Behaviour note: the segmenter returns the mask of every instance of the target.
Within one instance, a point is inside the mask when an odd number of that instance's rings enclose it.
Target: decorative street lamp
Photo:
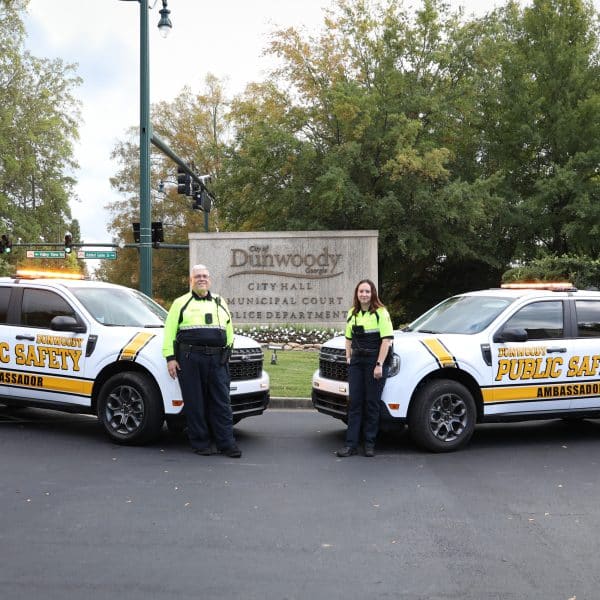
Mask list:
[[[152,296],[152,241],[151,218],[150,183],[150,141],[152,136],[150,118],[149,79],[149,56],[148,15],[149,9],[148,0],[132,0],[139,2],[140,6],[140,176],[139,184],[140,218],[140,242],[139,246],[140,266],[140,277],[139,286],[141,291],[148,296]],[[159,12],[161,16],[158,27],[162,36],[166,37],[172,27],[169,17],[170,11],[167,7],[167,0],[162,0],[162,8]]]
[[[158,28],[160,33],[163,38],[167,37],[172,27],[172,24],[169,17],[170,11],[167,7],[167,0],[162,0],[163,8],[158,12],[161,16],[160,20],[158,24]]]

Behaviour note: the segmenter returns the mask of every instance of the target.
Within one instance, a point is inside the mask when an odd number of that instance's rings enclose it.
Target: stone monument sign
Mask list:
[[[212,278],[212,287],[226,299],[236,325],[281,324],[295,324],[324,327],[341,327],[345,321],[347,311],[351,305],[354,288],[360,279],[369,278],[377,284],[378,231],[374,230],[355,231],[238,232],[210,233],[193,233],[189,235],[190,265],[201,263],[209,267]]]

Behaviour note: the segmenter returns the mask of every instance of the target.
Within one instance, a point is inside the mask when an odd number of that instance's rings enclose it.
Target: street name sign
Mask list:
[[[55,251],[33,250],[28,250],[26,253],[27,258],[56,258],[65,259],[65,251]]]
[[[83,251],[78,251],[76,256],[80,259],[106,259],[113,260],[117,258],[117,251],[97,251],[85,250]]]

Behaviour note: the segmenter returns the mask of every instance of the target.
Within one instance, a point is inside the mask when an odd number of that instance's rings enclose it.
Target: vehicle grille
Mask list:
[[[347,396],[328,393],[321,390],[313,389],[312,394],[312,399],[313,405],[318,411],[343,420],[347,420],[348,400]]]
[[[270,398],[268,392],[257,392],[255,393],[231,395],[231,406],[234,417],[239,416],[249,416],[249,414],[261,414],[268,406]]]
[[[260,378],[263,370],[263,360],[264,356],[262,350],[258,348],[243,348],[241,349],[234,349],[229,362],[231,379],[233,381]]]
[[[348,368],[347,366],[344,349],[337,349],[322,347],[319,356],[319,370],[320,376],[329,379],[340,381],[347,381]]]

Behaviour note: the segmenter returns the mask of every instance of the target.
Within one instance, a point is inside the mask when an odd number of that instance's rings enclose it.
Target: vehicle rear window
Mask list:
[[[593,337],[595,338],[600,336],[600,302],[591,300],[577,300],[576,303],[577,325],[577,337]]]
[[[51,291],[35,289],[24,289],[23,294],[21,321],[22,325],[49,329],[51,320],[56,316],[71,316],[76,318],[76,314],[68,303],[59,295]]]
[[[563,304],[559,299],[555,301],[540,301],[529,304],[522,308],[505,323],[504,328],[521,328],[526,330],[528,335],[529,340],[555,339],[563,337],[564,333]]]

